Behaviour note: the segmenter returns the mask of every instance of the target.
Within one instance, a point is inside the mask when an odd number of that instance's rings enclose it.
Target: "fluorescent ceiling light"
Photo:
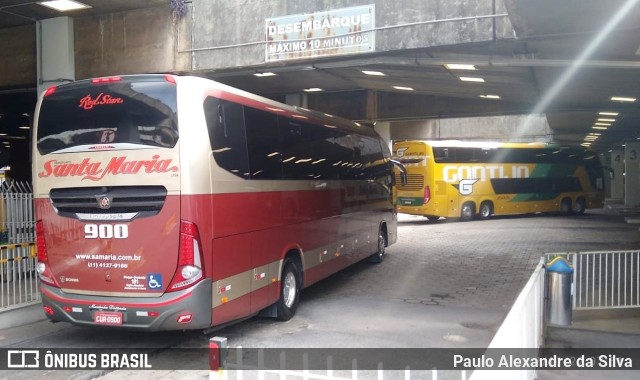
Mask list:
[[[324,91],[323,89],[319,88],[308,88],[303,90],[306,92],[319,92]]]
[[[415,90],[411,87],[397,86],[393,86],[394,89],[406,91],[413,91]]]
[[[606,122],[597,122],[595,123],[594,124],[594,125],[605,126],[610,126],[613,124],[609,122],[605,123]]]
[[[615,97],[611,97],[611,101],[624,102],[635,102],[636,100],[636,98],[627,97],[623,97],[613,96]]]
[[[458,78],[462,81],[473,82],[485,82],[485,80],[483,78],[479,77],[462,77],[462,76]]]
[[[277,76],[277,74],[272,72],[260,72],[252,74],[257,77],[264,77]]]
[[[581,146],[590,147],[591,145],[591,143],[584,143],[580,144]]]
[[[596,120],[599,122],[610,122],[612,123],[616,121],[616,119],[606,118],[600,118]]]
[[[486,94],[488,95],[480,95],[481,98],[490,99],[498,99],[502,98],[498,95],[492,95]]]
[[[376,76],[386,76],[386,74],[382,72],[378,71],[361,70],[361,72],[367,75]]]
[[[617,116],[620,114],[617,112],[599,112],[599,115],[606,116]]]
[[[450,70],[477,70],[474,65],[468,64],[445,64],[444,67]]]
[[[600,126],[593,126],[592,129],[601,130],[606,130],[607,128],[608,127]]]
[[[88,8],[92,8],[90,6],[76,1],[70,0],[54,0],[52,1],[47,1],[39,2],[39,4],[56,10],[62,12]]]

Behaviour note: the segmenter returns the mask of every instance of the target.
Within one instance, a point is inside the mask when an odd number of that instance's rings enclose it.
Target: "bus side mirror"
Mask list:
[[[405,187],[407,183],[407,173],[406,169],[402,163],[396,160],[391,159],[390,162],[400,171],[401,183]]]

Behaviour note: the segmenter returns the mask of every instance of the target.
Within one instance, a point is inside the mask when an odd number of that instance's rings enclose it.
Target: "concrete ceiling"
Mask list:
[[[390,119],[405,119],[513,114],[533,112],[546,113],[556,141],[563,143],[582,143],[587,133],[601,133],[592,146],[603,151],[640,137],[640,99],[634,103],[611,102],[611,96],[640,97],[640,61],[638,55],[640,40],[640,7],[637,0],[565,0],[504,0],[516,34],[513,39],[491,41],[483,43],[447,46],[388,54],[329,58],[310,62],[295,61],[260,69],[278,73],[275,77],[255,78],[253,68],[203,74],[218,80],[249,91],[272,97],[301,92],[304,88],[321,87],[324,93],[372,90],[384,95],[379,99],[406,100],[422,105],[409,112],[381,112],[380,117]],[[0,0],[0,29],[30,23],[37,19],[60,16],[31,1]],[[122,11],[170,3],[165,0],[85,0],[92,9],[74,12],[73,17]],[[618,112],[614,123],[606,130],[593,130],[593,126],[602,111]],[[467,63],[476,65],[476,71],[455,71],[444,68],[443,63]],[[460,74],[484,78],[485,83],[469,83],[458,80]],[[360,70],[373,70],[385,73],[383,77],[365,75]],[[412,92],[394,90],[392,86],[406,86],[414,88]],[[498,95],[501,99],[482,99],[479,95]],[[616,12],[624,10],[616,19]]]

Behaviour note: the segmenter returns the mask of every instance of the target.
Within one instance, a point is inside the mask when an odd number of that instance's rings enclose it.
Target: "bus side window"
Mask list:
[[[267,112],[249,107],[244,107],[245,120],[249,158],[249,165],[252,179],[265,179],[278,180],[282,179],[282,164],[281,151],[278,133],[277,116]]]
[[[250,178],[249,166],[243,109],[242,105],[217,99],[212,97],[207,97],[203,105],[209,134],[210,142],[214,158],[217,164],[222,168],[237,176],[244,178]]]

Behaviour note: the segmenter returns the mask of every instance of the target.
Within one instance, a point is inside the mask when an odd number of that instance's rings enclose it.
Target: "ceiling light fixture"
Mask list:
[[[604,116],[617,116],[620,114],[617,112],[599,112],[599,115]]]
[[[458,78],[462,81],[469,82],[473,82],[484,83],[485,81],[483,78],[479,77],[462,77],[462,76]]]
[[[271,72],[259,72],[252,74],[257,77],[266,77],[277,76],[278,74]]]
[[[308,88],[303,90],[306,92],[320,92],[324,91],[323,89],[319,88]]]
[[[394,89],[405,91],[413,91],[415,90],[411,87],[397,86],[393,86]]]
[[[498,99],[502,98],[498,95],[492,95],[486,94],[488,95],[480,95],[479,97],[487,99]]]
[[[362,70],[361,71],[362,73],[367,75],[374,76],[386,76],[386,74],[382,72],[378,71]]]
[[[475,66],[471,64],[445,64],[444,67],[450,70],[473,70],[473,71],[477,70]]]
[[[612,123],[616,121],[616,119],[606,118],[598,118],[597,121],[600,122],[607,122]]]
[[[636,98],[626,97],[613,96],[612,98],[611,96],[611,101],[622,102],[635,102],[636,100]]]
[[[37,4],[51,8],[60,12],[72,11],[82,9],[91,8],[91,6],[76,1],[70,0],[55,0],[51,1],[46,1],[40,2]]]
[[[601,130],[607,130],[607,127],[601,126],[593,126],[592,129]]]

